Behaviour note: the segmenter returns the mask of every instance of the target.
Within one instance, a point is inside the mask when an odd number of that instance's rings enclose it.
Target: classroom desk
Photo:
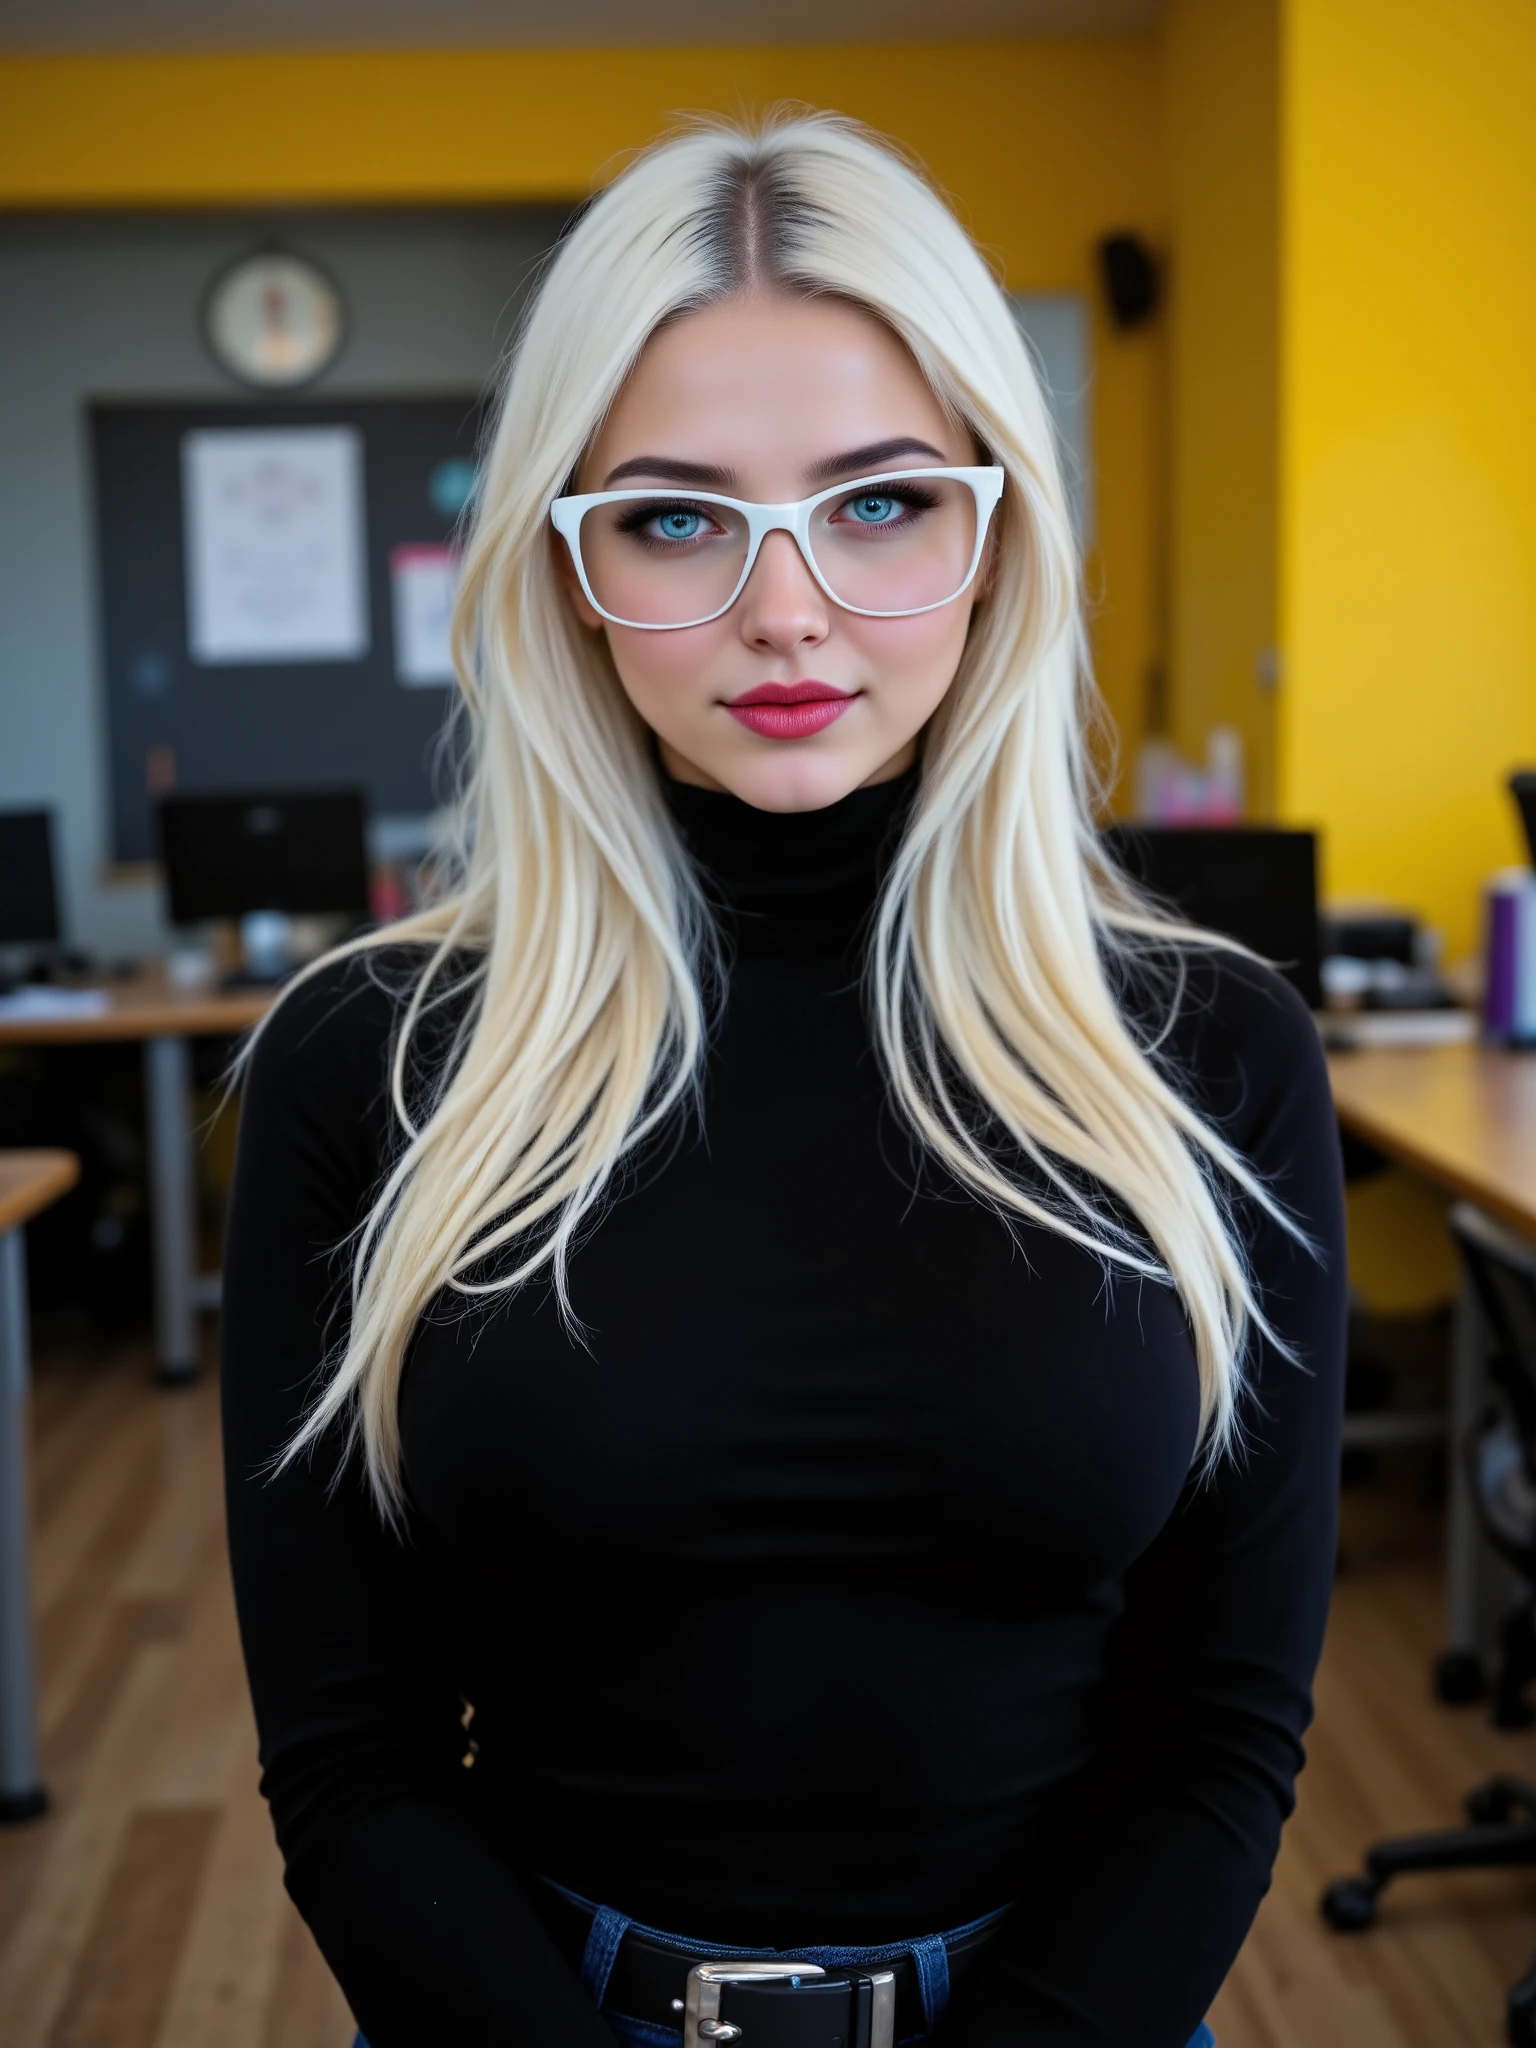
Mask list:
[[[1436,1047],[1380,1048],[1331,1052],[1328,1063],[1340,1123],[1391,1157],[1483,1209],[1522,1234],[1536,1238],[1536,1056],[1463,1043]]]
[[[196,1274],[193,1158],[190,1107],[190,1037],[242,1032],[260,1020],[274,999],[269,990],[185,991],[173,987],[160,970],[150,970],[130,980],[105,984],[107,1009],[89,1016],[13,1018],[0,1016],[0,1046],[136,1041],[143,1047],[151,1193],[157,1354],[160,1377],[170,1383],[183,1382],[194,1374],[198,1360],[196,1310],[217,1303],[218,1279]]]
[[[1536,1056],[1463,1043],[1436,1047],[1363,1049],[1330,1053],[1329,1068],[1340,1124],[1399,1163],[1536,1240]],[[1486,1334],[1473,1292],[1464,1285],[1458,1302],[1453,1350],[1449,1427],[1451,1457],[1446,1562],[1446,1650],[1450,1655],[1486,1650],[1504,1577],[1478,1529],[1461,1448],[1484,1403]]]
[[[39,1763],[32,1625],[26,1471],[28,1428],[28,1343],[23,1228],[28,1221],[73,1186],[79,1175],[78,1159],[66,1151],[0,1152],[0,1823],[33,1818],[45,1808]]]

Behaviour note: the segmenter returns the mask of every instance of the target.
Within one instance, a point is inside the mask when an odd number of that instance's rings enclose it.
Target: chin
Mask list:
[[[882,763],[831,753],[817,754],[800,742],[768,742],[762,757],[732,760],[711,766],[711,771],[727,790],[752,806],[765,811],[791,813],[825,808],[841,800],[879,771]],[[783,751],[772,755],[766,754],[767,745]]]

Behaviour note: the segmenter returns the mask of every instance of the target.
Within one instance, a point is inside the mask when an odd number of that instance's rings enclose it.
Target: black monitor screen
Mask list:
[[[369,893],[364,797],[358,789],[278,790],[166,797],[159,804],[159,830],[171,921],[181,925],[268,909],[299,914],[343,913],[361,917],[367,914]]]
[[[1518,806],[1532,864],[1536,866],[1536,769],[1516,771],[1510,778],[1509,786]]]
[[[1275,828],[1183,828],[1117,825],[1105,835],[1119,864],[1152,891],[1171,902],[1192,922],[1240,941],[1282,971],[1314,1010],[1321,1005],[1315,833]]]
[[[46,810],[0,812],[0,943],[54,943],[60,938],[51,839],[51,813]]]

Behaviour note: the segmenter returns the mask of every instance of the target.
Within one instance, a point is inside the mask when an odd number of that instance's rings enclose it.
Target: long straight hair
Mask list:
[[[1164,921],[1100,852],[1088,734],[1098,713],[1082,622],[1078,565],[1051,419],[1026,344],[982,256],[922,173],[884,142],[844,118],[800,114],[753,126],[699,122],[644,152],[593,201],[554,253],[508,365],[463,564],[453,635],[468,738],[453,889],[433,906],[352,942],[350,952],[408,943],[427,948],[401,1008],[390,1065],[398,1148],[353,1240],[347,1333],[287,1457],[338,1425],[362,1448],[378,1506],[392,1520],[404,1505],[397,1394],[410,1333],[435,1297],[505,1294],[544,1274],[576,1336],[566,1277],[575,1240],[598,1216],[623,1161],[681,1112],[696,1087],[707,1039],[714,926],[661,793],[645,729],[624,695],[602,638],[581,629],[557,579],[549,515],[646,343],[662,323],[742,293],[833,294],[872,313],[900,337],[939,400],[1007,472],[991,572],[958,672],[924,739],[919,792],[879,901],[866,962],[871,1027],[893,1103],[931,1155],[1000,1216],[1058,1231],[1115,1270],[1176,1288],[1194,1341],[1205,1457],[1232,1443],[1248,1334],[1267,1326],[1232,1219],[1239,1191],[1284,1224],[1285,1212],[1171,1078],[1117,996],[1134,961],[1204,936]],[[453,1000],[460,1021],[424,1101],[407,1083],[427,1010]]]

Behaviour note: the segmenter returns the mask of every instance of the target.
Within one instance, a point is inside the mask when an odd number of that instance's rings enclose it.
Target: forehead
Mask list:
[[[582,465],[583,488],[616,464],[646,453],[727,466],[754,480],[791,490],[804,467],[837,451],[907,434],[922,438],[957,463],[971,459],[967,436],[952,423],[903,343],[882,321],[856,307],[835,299],[743,298],[683,316],[652,335]]]

